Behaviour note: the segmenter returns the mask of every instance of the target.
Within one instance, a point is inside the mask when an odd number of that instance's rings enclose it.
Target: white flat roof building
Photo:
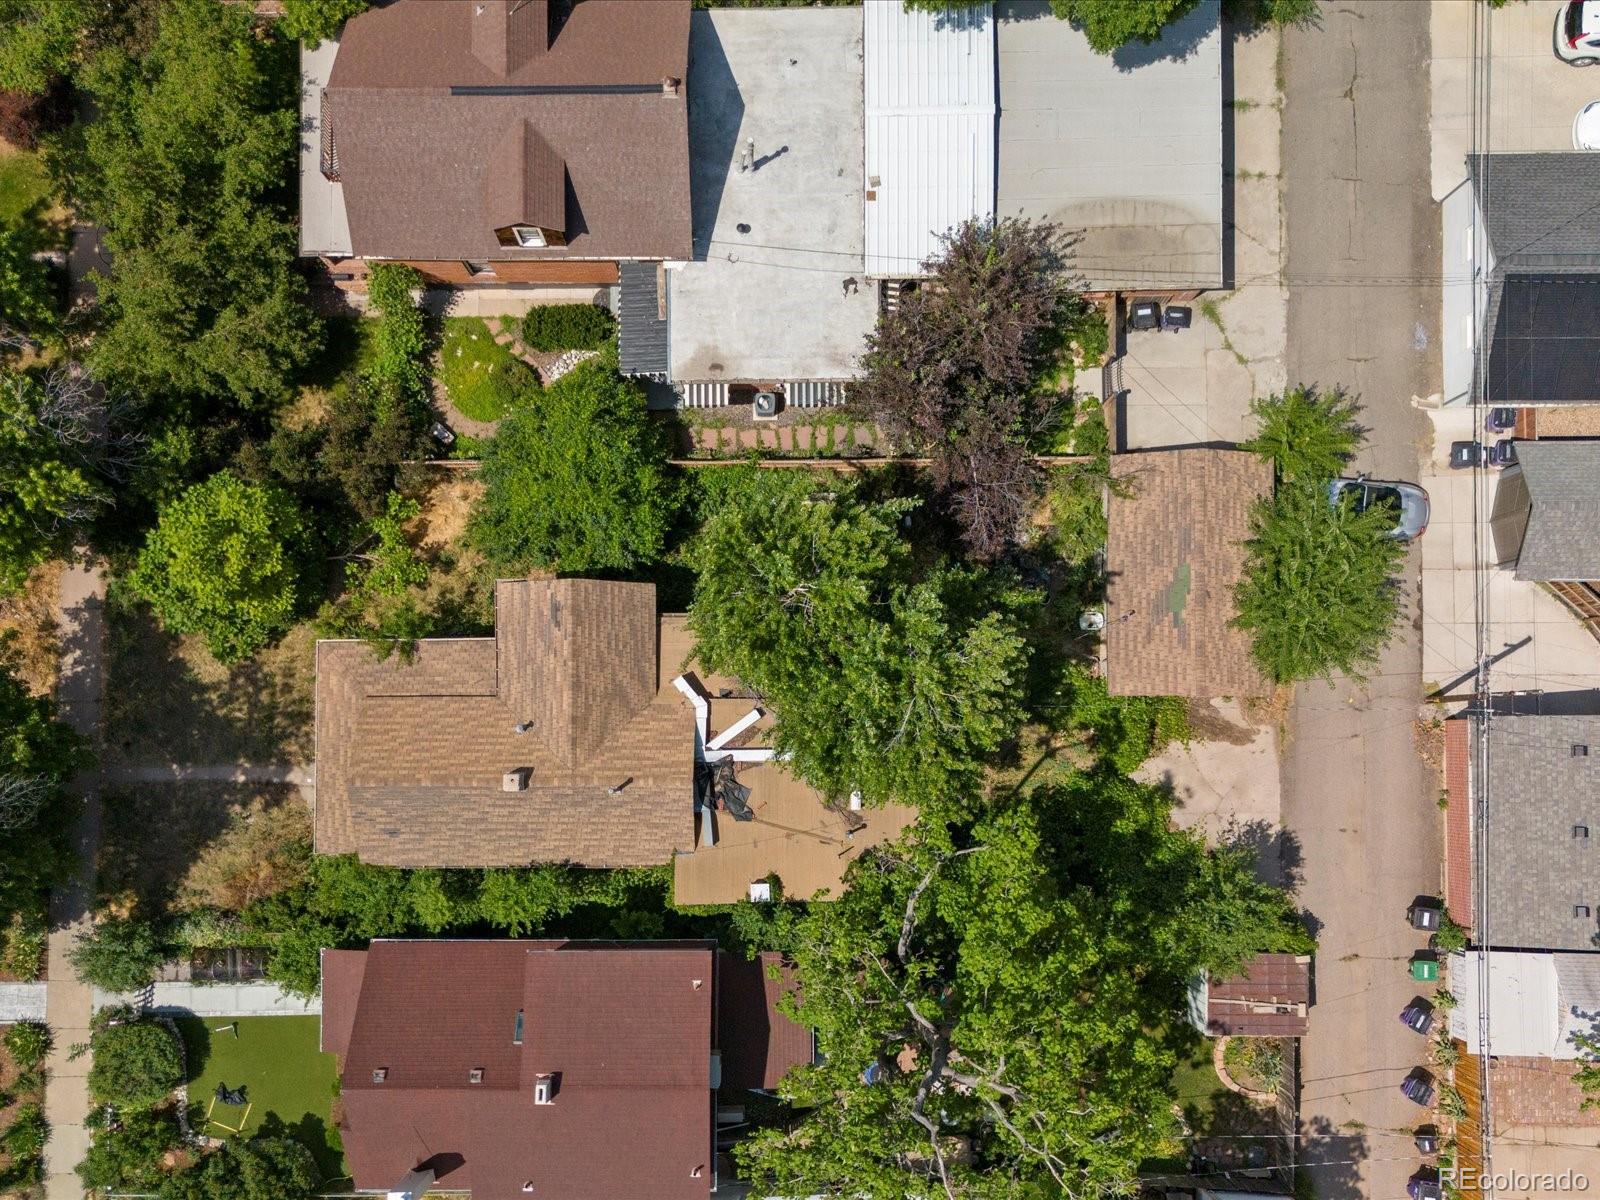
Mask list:
[[[921,264],[940,249],[940,235],[970,218],[989,218],[994,214],[996,106],[995,39],[992,6],[987,3],[935,12],[907,11],[900,0],[866,0],[864,7],[865,174],[864,207],[866,274],[873,277],[902,278],[923,275]]]
[[[1495,1056],[1548,1058],[1570,1060],[1579,1056],[1570,1034],[1595,1032],[1600,1018],[1600,956],[1585,953],[1492,951],[1488,953],[1489,1051]],[[1477,950],[1451,956],[1450,987],[1458,1002],[1449,1014],[1450,1033],[1477,1054],[1482,994]]]

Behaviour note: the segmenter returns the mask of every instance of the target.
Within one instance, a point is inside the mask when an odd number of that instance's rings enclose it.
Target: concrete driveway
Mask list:
[[[1443,838],[1436,789],[1413,744],[1421,691],[1421,643],[1414,616],[1421,553],[1414,550],[1407,566],[1408,618],[1364,687],[1346,681],[1302,684],[1289,716],[1283,760],[1283,820],[1302,857],[1300,901],[1318,927],[1314,1009],[1302,1050],[1301,1152],[1319,1200],[1404,1200],[1406,1180],[1418,1164],[1409,1131],[1427,1118],[1397,1091],[1404,1074],[1424,1061],[1425,1043],[1396,1018],[1414,991],[1405,962],[1424,942],[1406,925],[1405,909],[1414,896],[1439,889]],[[1361,396],[1370,436],[1359,466],[1383,478],[1416,478],[1428,429],[1410,399],[1438,390],[1438,209],[1430,200],[1428,109],[1429,4],[1374,0],[1360,5],[1324,5],[1322,29],[1291,30],[1285,35],[1283,158],[1289,296],[1287,370],[1290,381],[1343,386]]]
[[[1577,114],[1586,103],[1600,98],[1600,68],[1575,68],[1557,59],[1553,52],[1554,25],[1562,0],[1529,0],[1482,12],[1488,21],[1478,31],[1478,51],[1487,54],[1489,98],[1488,147],[1493,153],[1572,151],[1572,125]],[[1471,147],[1474,23],[1481,6],[1461,0],[1435,0],[1431,5],[1431,177],[1432,195],[1439,200],[1465,178],[1464,160]]]

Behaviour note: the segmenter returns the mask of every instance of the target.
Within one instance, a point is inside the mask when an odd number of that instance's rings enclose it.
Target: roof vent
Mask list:
[[[1587,757],[1589,752],[1589,747],[1585,744],[1571,744],[1571,757]]]
[[[1581,839],[1586,840],[1589,836],[1589,827],[1585,824],[1575,824],[1572,828],[1572,836],[1576,839]]]
[[[534,1104],[539,1105],[548,1105],[553,1103],[555,1091],[555,1083],[553,1074],[541,1074],[535,1077],[534,1090]]]
[[[702,1177],[703,1171],[703,1165],[697,1165],[691,1170],[690,1175],[693,1178],[698,1178]]]
[[[371,1076],[373,1084],[381,1084],[386,1081],[388,1073],[388,1067],[380,1067],[372,1070]]]
[[[483,1067],[474,1067],[469,1070],[469,1084],[480,1084],[484,1081],[485,1070]]]
[[[518,792],[527,790],[531,773],[531,768],[522,767],[504,771],[502,778],[502,792]]]
[[[681,84],[681,80],[675,77],[663,77],[662,84],[662,95],[669,97],[675,97],[680,94]]]
[[[1588,919],[1591,914],[1591,909],[1589,905],[1585,904],[1578,904],[1574,906],[1573,914],[1575,918],[1584,919]]]

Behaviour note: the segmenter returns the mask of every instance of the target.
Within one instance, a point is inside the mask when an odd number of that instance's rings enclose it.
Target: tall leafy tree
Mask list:
[[[1048,423],[1060,399],[1040,378],[1062,348],[1058,332],[1069,302],[1057,232],[1053,226],[1008,218],[964,223],[947,235],[942,251],[927,263],[933,278],[880,320],[862,358],[863,376],[852,388],[852,403],[898,440],[931,457],[935,485],[955,515],[967,548],[980,557],[994,558],[1015,541],[1042,494],[1042,477],[1028,443]]]
[[[0,838],[7,850],[0,858],[0,923],[8,922],[13,914],[35,912],[42,893],[69,861],[68,836],[77,809],[64,790],[69,777],[84,761],[81,740],[57,719],[56,707],[50,699],[32,696],[14,671],[6,639],[0,636]]]
[[[1130,42],[1150,42],[1159,37],[1166,25],[1185,15],[1196,6],[1197,0],[1049,0],[1055,14],[1081,28],[1091,47],[1100,53],[1107,54]]]
[[[15,343],[39,340],[55,331],[57,325],[55,284],[48,266],[34,256],[39,240],[34,231],[19,224],[0,221],[0,356]]]
[[[228,1140],[188,1169],[166,1176],[157,1194],[160,1200],[310,1200],[317,1195],[321,1181],[313,1156],[303,1144],[288,1137],[258,1137]]]
[[[184,1079],[182,1052],[175,1032],[152,1019],[143,1019],[130,1007],[103,1009],[93,1017],[91,1037],[92,1064],[87,1081],[91,1100],[131,1110],[149,1109],[165,1100]]]
[[[1381,505],[1357,513],[1348,494],[1330,505],[1326,482],[1282,484],[1274,497],[1260,501],[1252,516],[1245,569],[1235,590],[1236,624],[1251,633],[1254,656],[1270,678],[1284,682],[1344,673],[1359,679],[1388,642],[1400,613],[1401,597],[1396,577],[1406,549],[1387,535],[1395,519]]]
[[[736,675],[771,700],[777,715],[776,744],[793,755],[796,770],[835,798],[859,791],[871,801],[942,802],[968,795],[980,776],[983,762],[1019,727],[1026,652],[1019,628],[1029,601],[1003,577],[945,565],[920,574],[898,526],[915,502],[871,500],[849,488],[786,472],[754,471],[710,515],[693,553],[699,572],[690,617],[705,667]]]
[[[79,389],[64,378],[47,381],[35,373],[0,370],[0,594],[20,588],[33,566],[69,552],[78,534],[107,498],[90,462],[96,450],[79,413],[69,402]]]
[[[0,0],[0,89],[36,94],[46,91],[54,80],[69,73],[81,50],[88,27],[106,14],[107,4],[102,0]]]
[[[251,486],[227,471],[191,488],[161,510],[157,526],[150,533],[127,582],[135,594],[148,601],[169,630],[203,635],[212,654],[225,664],[239,661],[261,650],[293,623],[304,595],[302,576],[308,535],[301,516],[290,495],[271,485]]]
[[[1232,970],[1254,948],[1307,948],[1282,895],[1255,883],[1242,859],[1210,859],[1197,836],[1168,828],[1170,801],[1158,792],[1108,774],[1079,776],[1002,801],[955,843],[933,838],[864,855],[847,873],[848,889],[836,903],[811,906],[794,931],[795,1014],[817,1030],[823,1062],[791,1072],[779,1089],[797,1110],[791,1123],[759,1131],[734,1152],[761,1194],[973,1198],[1131,1193],[1138,1164],[1176,1132],[1171,1078],[1176,1059],[1165,1017],[1180,1007],[1185,985],[1196,970]]]
[[[1257,434],[1242,446],[1274,464],[1278,479],[1288,482],[1313,482],[1329,480],[1343,470],[1362,444],[1365,430],[1358,424],[1359,404],[1340,390],[1321,392],[1301,385],[1277,395],[1252,400],[1251,411],[1257,422]]]
[[[370,0],[284,0],[280,26],[281,33],[290,38],[300,39],[313,46],[338,33],[344,22],[366,10]]]
[[[296,241],[289,210],[297,132],[293,48],[283,40],[256,35],[248,7],[207,0],[175,0],[161,9],[154,45],[137,57],[116,46],[97,54],[79,74],[79,83],[99,108],[98,118],[78,128],[60,162],[80,214],[102,227],[114,266],[98,288],[105,325],[93,343],[92,362],[99,374],[149,393],[223,397],[256,406],[283,399],[318,341],[318,321],[307,308],[304,283],[293,269]]]
[[[632,569],[659,559],[676,514],[679,492],[668,465],[666,433],[649,419],[642,390],[602,358],[579,365],[503,421],[485,451],[481,475],[487,486],[470,533],[494,563],[509,569],[550,568],[572,573]]]

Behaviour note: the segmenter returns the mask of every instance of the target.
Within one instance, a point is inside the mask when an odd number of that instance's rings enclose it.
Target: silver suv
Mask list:
[[[1600,0],[1568,0],[1558,10],[1554,29],[1553,46],[1556,56],[1569,65],[1587,67],[1600,63]]]
[[[1357,512],[1364,512],[1373,507],[1381,507],[1391,512],[1395,523],[1388,533],[1390,538],[1406,542],[1419,538],[1425,532],[1430,515],[1430,503],[1426,491],[1415,484],[1397,481],[1375,481],[1364,475],[1353,477],[1340,477],[1329,482],[1329,500],[1336,508],[1346,494],[1351,497]]]

